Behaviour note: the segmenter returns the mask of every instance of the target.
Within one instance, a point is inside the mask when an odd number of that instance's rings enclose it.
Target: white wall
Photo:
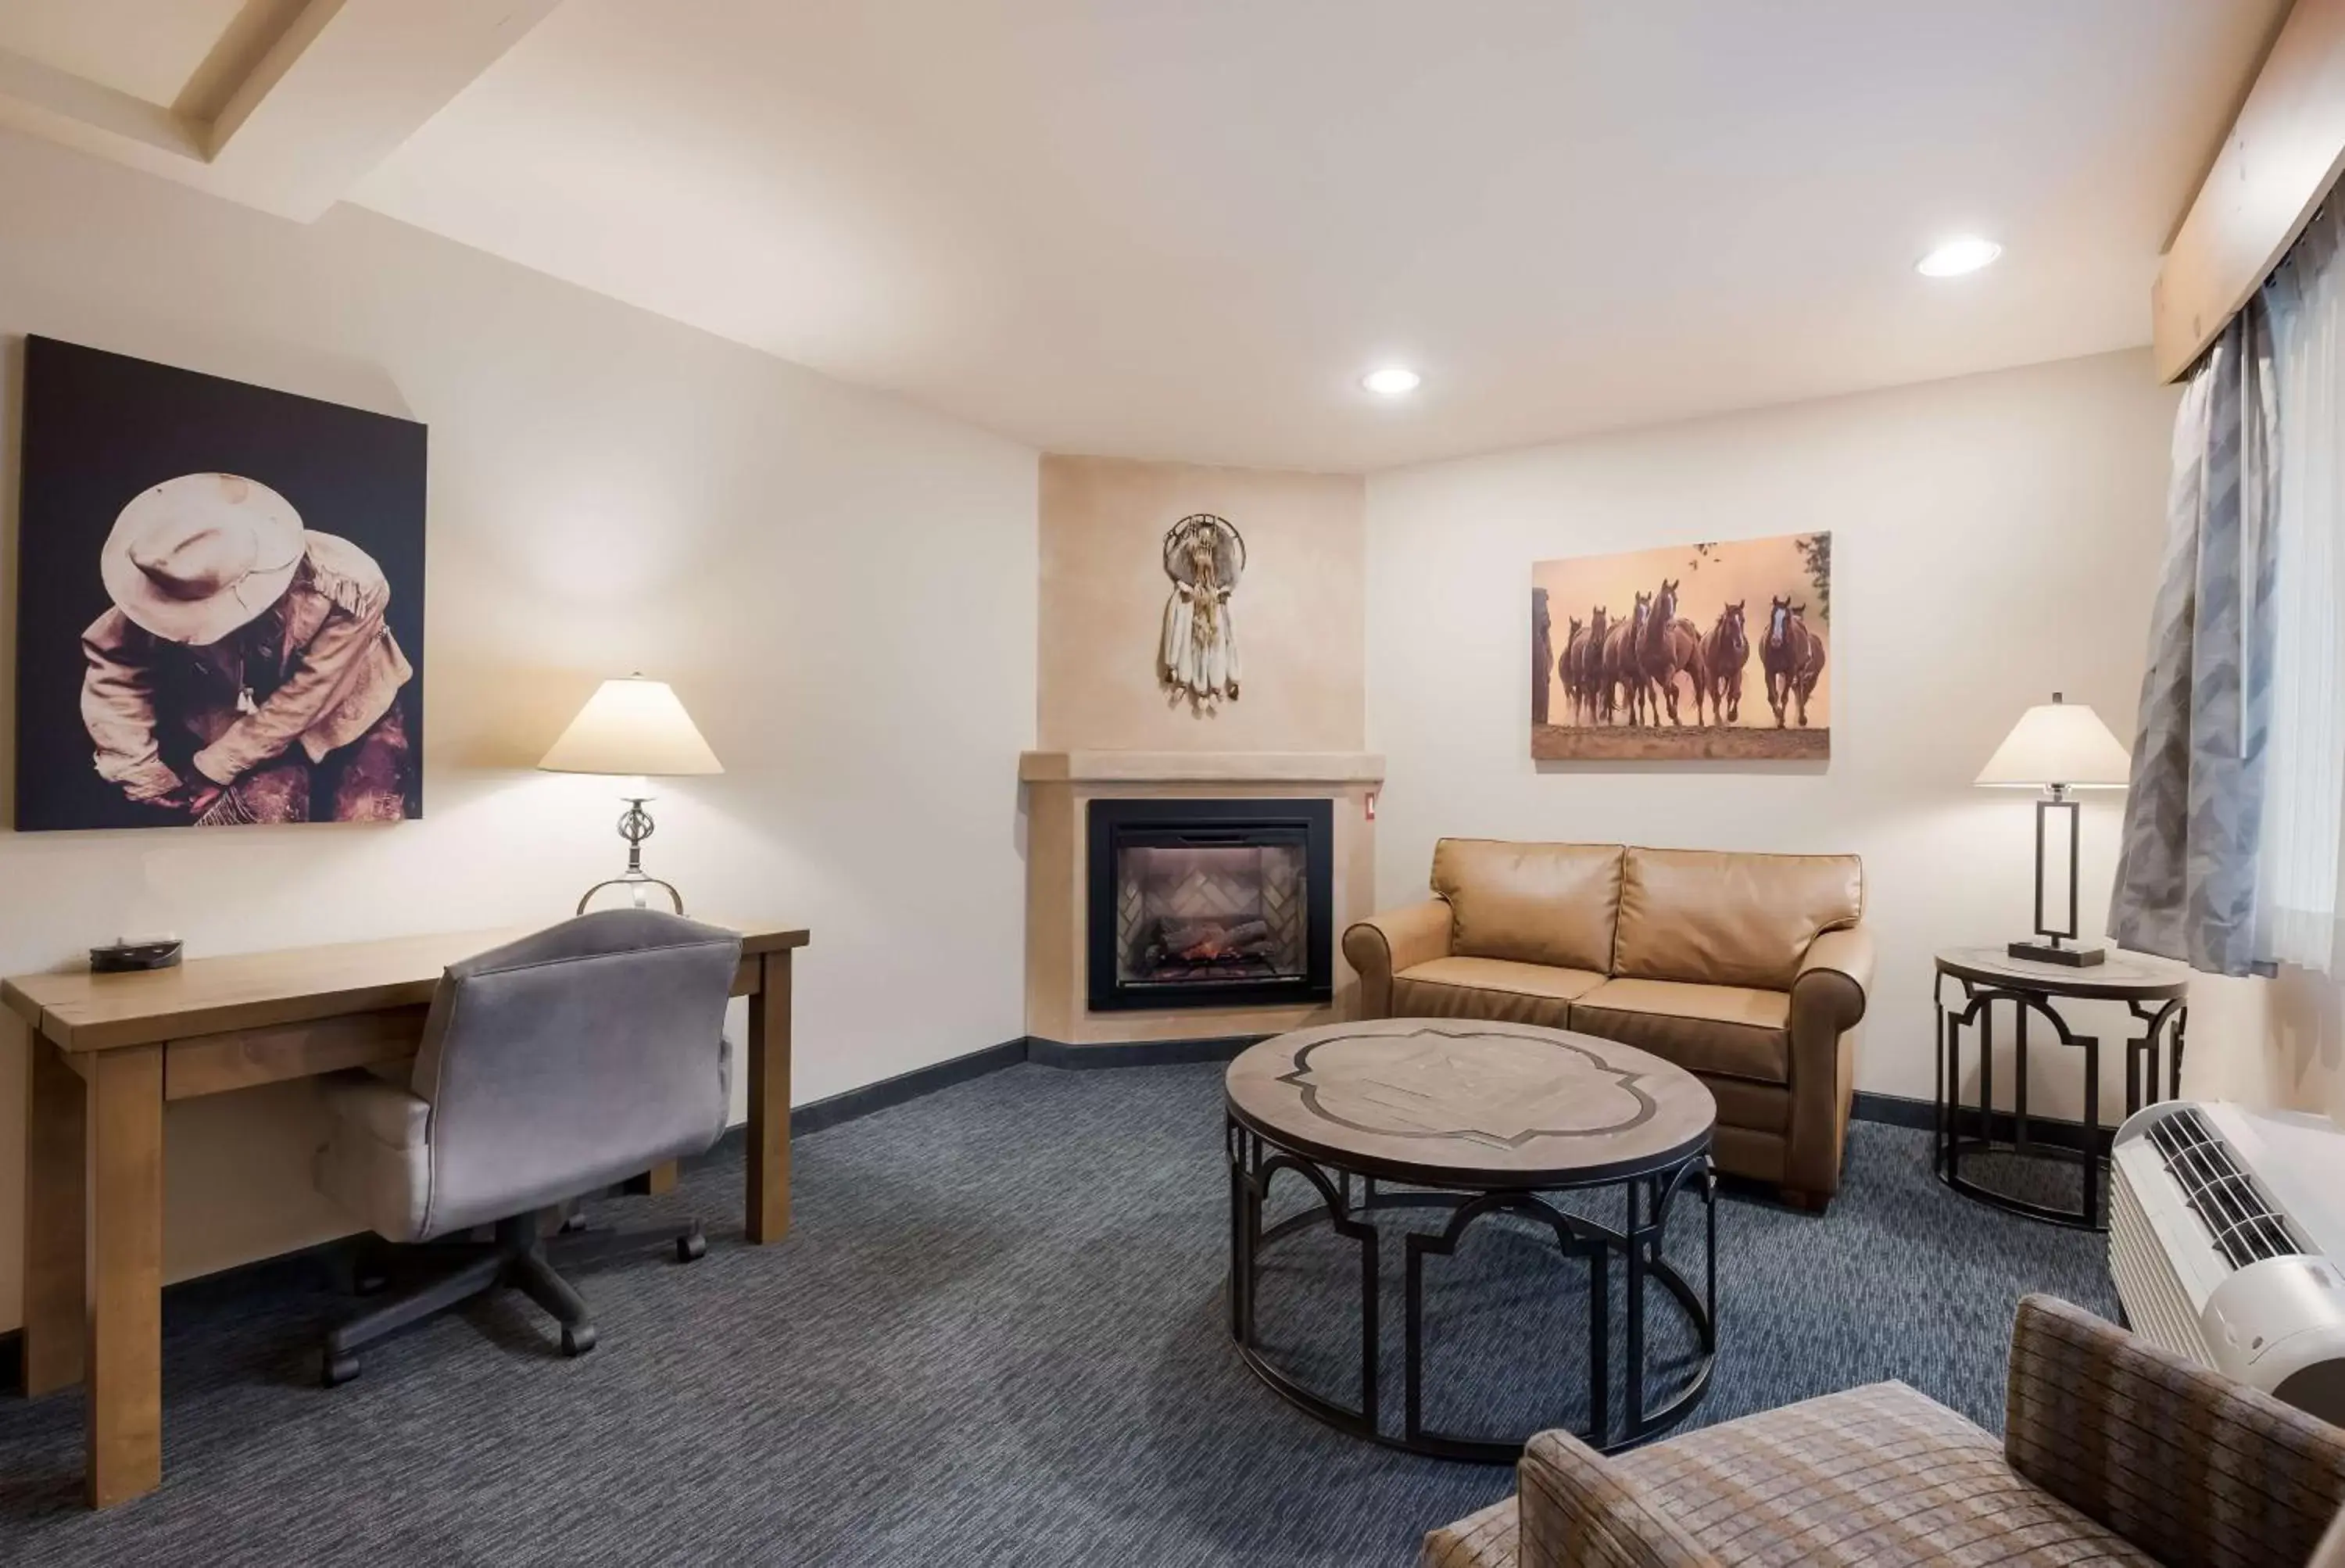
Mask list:
[[[528,768],[600,677],[637,668],[672,679],[729,771],[670,788],[648,855],[704,911],[803,921],[815,942],[797,960],[795,1095],[807,1101],[1022,1033],[1022,851],[1016,837],[1015,760],[1034,732],[1036,454],[1030,450],[801,370],[351,208],[300,228],[16,137],[0,133],[0,450],[6,538],[13,546],[22,333],[36,332],[425,421],[431,436],[426,819],[406,826],[0,836],[0,973],[52,968],[126,928],[178,930],[194,954],[553,919],[619,860],[615,797],[604,781],[533,774]],[[168,1115],[169,1272],[178,1277],[338,1234],[349,1226],[307,1187],[313,1091],[299,1084],[174,1107]],[[0,1329],[17,1324],[23,1068],[12,1051],[0,1064]],[[13,779],[14,619],[0,641],[0,774]]]
[[[1387,755],[1379,871],[1381,905],[1422,898],[1433,840],[1447,833],[1863,855],[1881,964],[1858,1076],[1861,1087],[1927,1099],[1933,1091],[1930,955],[1940,946],[2005,940],[2029,928],[2032,816],[2025,795],[1975,789],[1969,782],[2022,710],[2056,688],[2091,706],[2129,743],[2163,535],[2163,502],[2174,392],[2156,385],[2147,354],[2131,351],[1373,475],[1369,490],[1369,746]],[[1534,764],[1528,756],[1528,567],[1536,559],[1812,530],[1833,532],[1833,754],[1829,765]],[[2104,920],[2117,832],[2114,793],[2086,803],[2084,916],[2088,933]],[[2078,1105],[2076,1062],[2044,1051],[2035,1062],[2037,1109]]]

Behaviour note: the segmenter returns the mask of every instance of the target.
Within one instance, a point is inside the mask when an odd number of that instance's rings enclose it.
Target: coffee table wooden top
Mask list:
[[[1235,1118],[1275,1144],[1344,1169],[1390,1179],[1486,1188],[1542,1188],[1615,1182],[1673,1166],[1708,1146],[1717,1111],[1711,1094],[1693,1074],[1648,1052],[1592,1036],[1535,1025],[1457,1019],[1384,1019],[1322,1026],[1281,1035],[1250,1047],[1231,1064],[1225,1079],[1228,1107]]]

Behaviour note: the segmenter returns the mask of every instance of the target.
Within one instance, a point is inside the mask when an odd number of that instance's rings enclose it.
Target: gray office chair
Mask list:
[[[708,1150],[724,1131],[729,1101],[730,1052],[722,1022],[742,945],[736,934],[655,911],[616,910],[584,915],[450,967],[436,992],[408,1086],[360,1072],[326,1079],[334,1130],[318,1162],[319,1187],[391,1243],[432,1243],[492,1224],[495,1240],[419,1249],[451,1268],[332,1330],[325,1341],[323,1380],[329,1387],[358,1375],[360,1348],[438,1311],[507,1284],[519,1288],[560,1322],[563,1352],[583,1355],[596,1340],[585,1303],[553,1267],[669,1242],[687,1263],[706,1251],[698,1224],[586,1235],[567,1229],[545,1240],[567,1201],[614,1186],[662,1162]]]

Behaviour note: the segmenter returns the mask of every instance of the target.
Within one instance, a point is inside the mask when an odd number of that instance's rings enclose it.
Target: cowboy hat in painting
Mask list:
[[[305,552],[304,529],[299,515],[281,494],[257,481],[227,473],[181,474],[142,492],[121,511],[101,554],[101,575],[113,601],[137,626],[168,642],[196,645],[214,644],[262,614],[284,594]]]

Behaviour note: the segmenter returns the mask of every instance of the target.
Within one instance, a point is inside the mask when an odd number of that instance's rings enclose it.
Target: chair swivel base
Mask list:
[[[555,1259],[573,1267],[671,1245],[679,1262],[689,1263],[706,1255],[706,1238],[697,1222],[587,1231],[566,1226],[553,1238],[541,1237],[538,1214],[527,1214],[498,1222],[493,1241],[482,1243],[431,1243],[401,1251],[445,1262],[442,1270],[422,1283],[340,1324],[324,1338],[320,1382],[330,1388],[351,1380],[362,1368],[357,1351],[422,1319],[502,1287],[519,1289],[560,1323],[562,1353],[574,1358],[593,1350],[598,1339],[585,1301],[554,1268]],[[383,1285],[381,1272],[360,1263],[353,1283],[364,1294]]]

